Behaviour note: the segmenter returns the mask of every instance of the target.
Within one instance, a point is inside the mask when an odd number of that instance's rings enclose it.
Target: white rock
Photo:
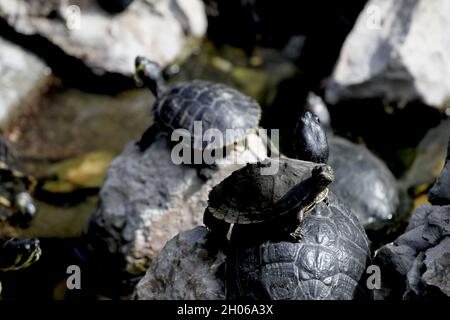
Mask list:
[[[4,126],[14,115],[18,113],[18,108],[25,105],[33,99],[37,97],[41,91],[48,85],[50,78],[50,70],[39,58],[32,54],[25,51],[16,45],[0,38],[0,118],[0,126]]]
[[[0,0],[0,16],[17,32],[23,35],[31,37],[38,35],[43,37],[53,44],[62,49],[66,55],[77,58],[99,75],[106,73],[116,73],[132,77],[134,70],[133,61],[137,55],[144,55],[164,66],[175,59],[183,48],[188,37],[184,33],[181,25],[173,11],[168,0],[153,1],[145,0],[136,0],[122,13],[113,16],[100,8],[95,0],[74,0],[70,1],[52,0],[55,8],[63,18],[48,19],[42,9],[38,11],[30,0]],[[195,37],[201,37],[205,34],[207,25],[203,3],[199,0],[177,0],[189,22],[190,36]],[[78,10],[73,10],[74,6],[78,6]]]
[[[388,100],[403,101],[421,100],[429,105],[438,107],[450,99],[450,82],[447,80],[450,76],[450,2],[446,0],[400,0],[396,1],[378,0],[370,0],[360,15],[353,29],[344,44],[326,93],[327,101],[333,104],[344,99],[381,97]]]

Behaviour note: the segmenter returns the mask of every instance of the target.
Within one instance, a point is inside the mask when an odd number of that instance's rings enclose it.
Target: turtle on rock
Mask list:
[[[366,149],[342,138],[331,135],[328,137],[317,116],[306,110],[299,119],[294,135],[294,143],[295,157],[300,160],[327,163],[335,169],[335,179],[330,188],[346,205],[350,206],[363,226],[371,228],[381,225],[392,218],[396,212],[399,205],[399,192],[396,180],[385,164]]]
[[[169,135],[175,130],[182,129],[180,133],[189,135],[189,147],[192,151],[191,155],[197,154],[210,147],[205,134],[210,129],[220,133],[223,138],[215,143],[214,150],[222,149],[244,140],[249,133],[258,126],[261,115],[261,109],[258,103],[251,98],[226,85],[207,81],[196,80],[191,82],[180,83],[170,87],[165,84],[160,66],[156,63],[144,57],[137,57],[135,61],[135,73],[137,81],[147,86],[156,97],[156,101],[153,107],[154,124],[147,129],[138,143],[141,151],[147,150],[159,133],[164,132]],[[201,163],[195,163],[201,178],[209,179],[216,168],[215,163],[205,163],[202,159]],[[201,123],[201,137],[195,129],[195,123]]]
[[[11,271],[26,268],[38,260],[41,254],[41,250],[37,239],[28,239],[15,237],[11,238],[4,236],[3,229],[7,225],[15,227],[27,227],[30,222],[34,217],[37,211],[32,199],[30,192],[34,184],[34,180],[23,173],[17,165],[17,161],[8,144],[1,136],[0,138],[0,272]]]
[[[352,299],[364,296],[364,290],[359,284],[365,272],[366,265],[370,260],[369,242],[365,233],[355,216],[328,191],[328,186],[333,180],[333,171],[329,165],[286,158],[270,158],[255,164],[250,164],[235,172],[212,189],[209,196],[208,206],[204,214],[204,222],[210,231],[209,238],[214,244],[226,248],[226,295],[228,299]],[[232,223],[233,225],[229,242],[226,237]]]

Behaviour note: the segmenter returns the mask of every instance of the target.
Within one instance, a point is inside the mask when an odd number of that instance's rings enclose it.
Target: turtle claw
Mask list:
[[[294,232],[290,233],[290,236],[297,242],[298,242],[302,241],[304,237],[304,233],[302,229],[299,227],[295,229]]]

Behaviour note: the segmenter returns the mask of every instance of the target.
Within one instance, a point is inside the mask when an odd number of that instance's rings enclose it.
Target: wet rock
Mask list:
[[[428,132],[419,144],[416,151],[416,156],[411,166],[400,181],[404,187],[411,195],[416,196],[427,191],[439,175],[445,163],[447,142],[450,140],[450,119],[445,119],[437,126],[429,130]]]
[[[110,90],[133,86],[134,59],[138,55],[144,55],[164,66],[176,58],[190,37],[202,37],[206,31],[206,18],[202,2],[198,0],[170,0],[156,1],[136,0],[121,14],[111,15],[98,6],[97,1],[85,0],[66,1],[60,0],[46,1],[45,6],[40,2],[36,5],[36,1],[24,0],[11,1],[0,0],[0,20],[3,32],[11,38],[20,42],[45,58],[54,71],[66,81],[83,87]]]
[[[238,163],[219,164],[220,169],[207,183],[200,180],[195,169],[184,165],[176,165],[172,162],[167,138],[163,135],[150,146],[145,152],[141,153],[135,143],[131,142],[126,146],[121,155],[113,161],[107,171],[104,184],[100,192],[100,200],[98,209],[90,221],[86,236],[96,256],[103,255],[113,257],[119,274],[142,275],[147,269],[151,261],[159,252],[168,240],[180,232],[202,224],[203,213],[207,203],[208,194],[211,188],[247,162],[253,162],[266,157],[266,150],[260,138],[254,134],[248,136],[248,149],[240,148],[229,155],[227,159],[237,159]],[[109,264],[108,269],[114,268]]]
[[[39,96],[40,93],[49,85],[51,77],[50,76],[51,72],[44,62],[34,55],[25,51],[18,46],[2,38],[0,38],[0,97],[0,126],[3,127],[8,123],[11,118],[18,115],[20,107],[27,105]]]
[[[384,246],[377,251],[374,263],[380,266],[383,279],[381,289],[375,292],[375,298],[380,299],[420,299],[434,296],[441,297],[450,297],[450,238],[449,234],[450,222],[450,206],[423,206],[415,213],[421,215],[418,219],[413,215],[414,225],[421,221],[419,225],[414,228],[409,227],[407,232],[392,243]],[[424,212],[428,213],[425,217]]]
[[[450,38],[447,31],[450,26],[450,3],[445,0],[437,0],[432,2],[424,0],[408,0],[394,1],[370,0],[360,15],[353,29],[347,38],[342,49],[326,94],[327,101],[334,104],[342,100],[357,98],[366,98],[381,97],[388,100],[403,101],[409,101],[420,100],[427,104],[438,108],[450,98],[450,84],[446,80],[450,75],[450,62],[447,57],[450,49]]]
[[[448,297],[450,297],[450,237],[447,237],[436,246],[426,251],[426,257],[424,261],[425,267],[426,265],[426,270],[422,277],[423,282],[428,286],[438,287],[437,288]]]
[[[224,277],[223,273],[224,269],[225,255],[220,251],[214,254],[207,249],[207,240],[208,230],[204,227],[200,226],[188,231],[182,232],[169,241],[153,261],[145,276],[141,279],[136,288],[135,293],[136,298],[142,300],[221,300],[225,299]]]
[[[450,205],[450,139],[449,141],[446,162],[443,170],[439,177],[438,177],[436,182],[430,191],[429,195],[429,199],[432,204],[437,205]]]

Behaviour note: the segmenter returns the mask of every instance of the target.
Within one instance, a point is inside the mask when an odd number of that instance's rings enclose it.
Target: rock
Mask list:
[[[401,180],[401,183],[408,192],[414,196],[420,195],[422,193],[427,192],[430,187],[435,181],[444,167],[446,156],[446,147],[447,143],[450,139],[450,117],[444,120],[437,126],[429,130],[417,147],[416,156],[412,164]]]
[[[375,295],[376,299],[421,299],[429,297],[450,297],[450,206],[429,206],[423,205],[416,211],[406,232],[391,244],[386,245],[378,250],[374,259],[374,263],[380,266],[383,279],[381,290],[376,290]]]
[[[444,168],[441,173],[436,182],[433,186],[429,193],[429,200],[432,204],[437,205],[450,205],[450,139],[449,141],[446,162]]]
[[[427,285],[436,287],[444,293],[448,297],[450,297],[450,237],[447,237],[436,246],[426,251],[426,257],[424,261],[425,267],[426,265],[426,270],[422,277],[423,282]]]
[[[136,0],[121,14],[111,15],[98,6],[97,1],[81,0],[68,1],[58,0],[46,1],[46,5],[34,5],[36,1],[24,0],[11,1],[0,0],[0,20],[11,29],[5,29],[12,39],[16,39],[45,58],[56,74],[68,82],[87,87],[92,86],[100,90],[103,85],[105,90],[120,89],[121,86],[133,87],[134,58],[138,55],[144,55],[164,66],[176,58],[190,37],[202,37],[206,31],[206,17],[201,0],[168,0],[158,1]]]
[[[255,162],[266,157],[265,147],[258,135],[252,134],[248,136],[248,150],[239,149],[228,156],[226,160],[237,159],[239,163],[219,164],[220,170],[214,174],[211,180],[204,182],[198,178],[196,170],[191,167],[172,164],[167,138],[163,135],[157,140],[142,154],[133,142],[127,145],[121,154],[111,164],[106,173],[105,182],[100,192],[100,200],[98,209],[92,217],[88,227],[86,236],[96,256],[103,255],[114,257],[116,265],[108,265],[108,270],[117,266],[119,274],[142,275],[147,269],[151,261],[159,252],[168,240],[180,232],[202,224],[203,213],[206,208],[209,190],[227,176],[247,162]],[[98,262],[108,264],[107,258]]]
[[[19,112],[19,108],[28,104],[38,97],[41,92],[49,85],[51,71],[39,58],[32,54],[25,51],[16,45],[0,37],[0,74],[2,75],[0,78],[0,126],[3,127],[10,121],[12,117],[16,116]]]
[[[188,231],[182,232],[169,241],[154,260],[146,274],[140,281],[136,287],[135,295],[138,300],[221,300],[225,299],[224,276],[223,274],[224,270],[225,255],[220,250],[216,255],[209,252],[206,246],[208,231],[205,227],[200,226]]]
[[[447,56],[450,49],[450,36],[447,31],[450,27],[450,3],[445,0],[436,0],[431,2],[426,0],[406,0],[396,1],[370,0],[359,17],[353,29],[345,41],[326,93],[326,100],[333,104],[345,99],[382,97],[387,100],[404,101],[422,100],[426,104],[439,108],[450,98],[450,84],[447,80],[450,76],[450,61]]]

